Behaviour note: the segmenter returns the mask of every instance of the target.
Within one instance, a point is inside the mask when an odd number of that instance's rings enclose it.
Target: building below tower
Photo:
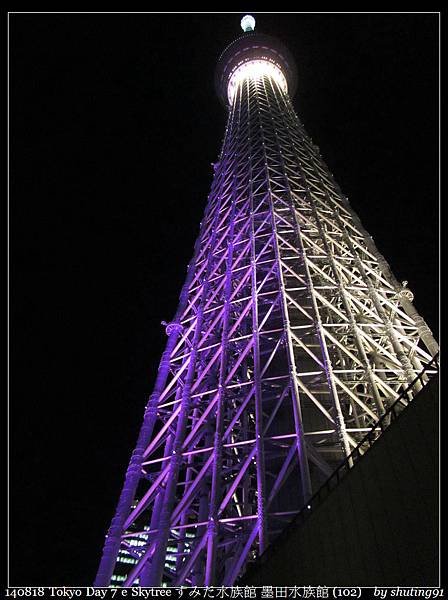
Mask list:
[[[330,492],[323,490],[322,497],[313,502],[308,516],[293,522],[276,542],[248,570],[237,585],[310,586],[440,586],[439,483],[439,383],[437,374],[431,381],[415,398],[340,482],[335,482]],[[417,452],[415,440],[419,440]]]

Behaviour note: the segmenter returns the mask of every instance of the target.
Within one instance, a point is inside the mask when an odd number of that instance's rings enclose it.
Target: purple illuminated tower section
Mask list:
[[[296,88],[296,68],[291,54],[277,39],[254,32],[254,20],[249,15],[242,20],[244,34],[229,45],[218,60],[215,89],[229,112],[225,136],[196,245],[174,319],[166,326],[167,344],[161,359],[154,390],[147,403],[143,423],[126,475],[116,512],[108,531],[95,586],[230,585],[284,528],[315,491],[373,427],[404,387],[411,383],[439,350],[433,335],[412,304],[412,293],[395,279],[389,267],[340,190],[295,113],[291,100]]]

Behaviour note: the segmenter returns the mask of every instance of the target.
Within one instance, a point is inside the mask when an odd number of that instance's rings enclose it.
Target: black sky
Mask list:
[[[239,34],[239,14],[10,14],[10,429],[11,474],[10,507],[10,584],[15,585],[91,585],[105,537],[166,338],[160,322],[172,318],[204,209],[225,125],[225,111],[216,99],[213,84],[214,65],[222,49]],[[434,14],[257,14],[257,30],[280,37],[296,57],[299,77],[295,108],[346,195],[399,279],[406,279],[415,295],[415,304],[438,338],[438,16]]]

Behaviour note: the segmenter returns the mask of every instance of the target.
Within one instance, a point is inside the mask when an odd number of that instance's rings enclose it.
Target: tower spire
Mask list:
[[[254,31],[256,22],[254,17],[252,15],[246,14],[241,20],[241,27],[244,32],[247,32]]]

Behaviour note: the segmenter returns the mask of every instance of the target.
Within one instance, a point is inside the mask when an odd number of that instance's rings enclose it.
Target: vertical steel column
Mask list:
[[[254,214],[255,207],[254,202],[253,173],[253,138],[255,134],[252,130],[253,121],[251,111],[251,94],[250,89],[251,81],[248,77],[244,83],[246,91],[248,138],[249,142],[249,177],[248,188],[250,197],[251,243],[251,265],[252,307],[253,351],[254,371],[253,369],[254,385],[255,415],[255,436],[256,458],[257,488],[257,524],[259,548],[259,553],[262,554],[267,544],[267,518],[265,506],[266,502],[265,479],[265,465],[263,431],[263,418],[260,357],[259,322],[258,313],[257,280],[257,263]],[[256,103],[258,109],[258,99],[255,94]]]
[[[234,220],[236,204],[236,188],[237,176],[235,172],[232,187],[232,204],[230,216],[229,238],[227,242],[227,253],[224,296],[223,315],[221,341],[221,351],[215,428],[213,448],[212,482],[210,496],[210,505],[207,530],[207,549],[205,573],[205,586],[215,585],[216,558],[216,549],[219,533],[218,509],[221,496],[222,462],[224,422],[224,407],[226,392],[226,381],[228,357],[228,340],[230,317],[230,299],[232,288],[232,277],[234,230],[235,224]],[[238,94],[235,93],[234,106],[238,103]],[[238,113],[240,118],[241,108]]]
[[[156,531],[158,527],[160,512],[162,508],[165,488],[165,481],[161,481],[159,492],[155,498],[150,523],[150,532]],[[140,585],[145,587],[150,585],[150,564],[147,562],[143,568],[140,575]],[[164,450],[164,457],[170,456],[172,452],[173,442],[174,442],[173,435],[169,435]],[[148,536],[148,545],[149,547],[154,540],[155,534],[153,533]]]

